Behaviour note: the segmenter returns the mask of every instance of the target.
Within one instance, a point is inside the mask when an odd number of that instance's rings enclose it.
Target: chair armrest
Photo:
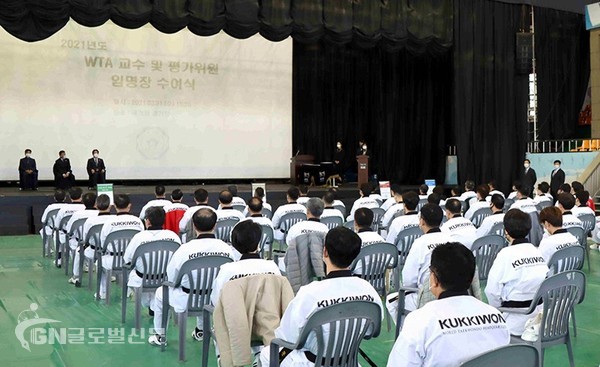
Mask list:
[[[518,314],[527,315],[532,313],[534,311],[533,310],[529,308],[528,309],[516,308],[504,307],[500,307],[496,309],[500,310],[498,311],[504,312]]]
[[[414,287],[410,287],[400,286],[398,290],[399,291],[401,291],[405,293],[410,292],[419,292],[419,288]]]
[[[127,263],[122,265],[123,269],[132,270],[133,270],[135,266],[131,263]]]
[[[175,287],[175,283],[170,281],[164,281],[162,285],[165,286],[171,287]]]
[[[271,342],[271,349],[274,346],[287,348],[293,350],[297,348],[297,346],[295,343],[291,343],[282,339],[278,338],[274,338]],[[276,350],[278,351],[279,349],[277,348]]]
[[[206,311],[210,313],[214,313],[214,311],[215,307],[211,305],[205,305],[204,307],[204,311]]]

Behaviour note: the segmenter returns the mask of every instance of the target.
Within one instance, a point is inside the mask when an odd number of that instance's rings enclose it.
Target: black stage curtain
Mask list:
[[[506,192],[510,187],[511,181],[518,177],[526,149],[528,82],[528,77],[516,74],[515,62],[516,34],[520,28],[522,20],[520,6],[490,1],[472,0],[455,1],[454,22],[454,116],[460,182],[471,179],[478,183],[483,183],[493,178],[497,180],[500,188]]]
[[[535,8],[536,51],[538,86],[538,128],[540,140],[574,138],[578,129],[577,121],[586,95],[590,74],[590,47],[589,33],[585,28],[585,20],[583,15],[548,9]]]
[[[415,56],[406,51],[389,53],[379,48],[364,50],[348,47],[338,47],[325,44],[306,45],[296,42],[294,46],[293,89],[293,135],[294,149],[306,153],[315,154],[318,160],[327,161],[332,159],[336,140],[340,140],[345,146],[348,160],[354,162],[358,139],[364,137],[372,156],[371,165],[380,178],[408,184],[422,182],[426,178],[435,178],[437,182],[444,182],[446,146],[447,140],[452,133],[451,126],[452,81],[451,52],[434,55]]]
[[[41,1],[1,0],[0,5],[0,26],[16,37],[26,41],[37,41],[47,38],[62,28],[71,18],[84,26],[98,26],[109,20],[124,28],[137,28],[149,23],[163,33],[174,33],[186,27],[192,32],[201,36],[213,35],[223,30],[235,38],[247,38],[257,33],[272,41],[279,41],[291,36],[303,42],[315,42],[323,38],[333,43],[344,44],[351,42],[363,47],[379,45],[389,49],[412,48],[423,51],[424,45],[438,50],[447,49],[452,43],[452,0],[341,0],[121,0],[49,0]]]

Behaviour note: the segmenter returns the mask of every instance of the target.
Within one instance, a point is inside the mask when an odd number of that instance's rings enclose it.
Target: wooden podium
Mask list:
[[[290,179],[292,185],[298,185],[298,175],[300,168],[303,164],[310,164],[314,163],[315,157],[312,155],[297,155],[292,157],[290,163]]]
[[[367,155],[359,155],[355,158],[357,159],[358,167],[358,187],[360,188],[361,185],[369,182],[369,156]]]

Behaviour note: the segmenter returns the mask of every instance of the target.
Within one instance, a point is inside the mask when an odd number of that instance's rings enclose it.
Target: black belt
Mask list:
[[[137,275],[141,278],[145,277],[144,276],[144,274],[140,272],[136,269],[135,271]]]
[[[181,288],[183,292],[188,294],[192,292],[191,291],[190,289],[185,287],[181,287]],[[192,293],[197,294],[205,294],[209,292],[206,291],[200,291],[199,293],[195,291]]]
[[[504,301],[501,303],[501,307],[510,308],[526,308],[530,307],[533,300],[528,300],[524,301]],[[540,298],[538,305],[542,304],[542,299]]]

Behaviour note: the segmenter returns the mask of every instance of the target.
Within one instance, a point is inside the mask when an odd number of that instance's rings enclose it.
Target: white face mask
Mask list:
[[[363,150],[367,150],[367,145],[363,145]]]
[[[556,169],[560,168],[560,165],[554,165],[555,170]]]
[[[530,166],[530,164],[526,163],[524,165],[525,168],[529,168]]]
[[[99,155],[96,153],[94,154],[93,155],[94,158],[98,158]]]
[[[337,144],[337,148],[340,149],[342,148],[342,145],[341,144]]]
[[[30,153],[26,153],[25,156],[26,157],[28,158],[32,155]]]

